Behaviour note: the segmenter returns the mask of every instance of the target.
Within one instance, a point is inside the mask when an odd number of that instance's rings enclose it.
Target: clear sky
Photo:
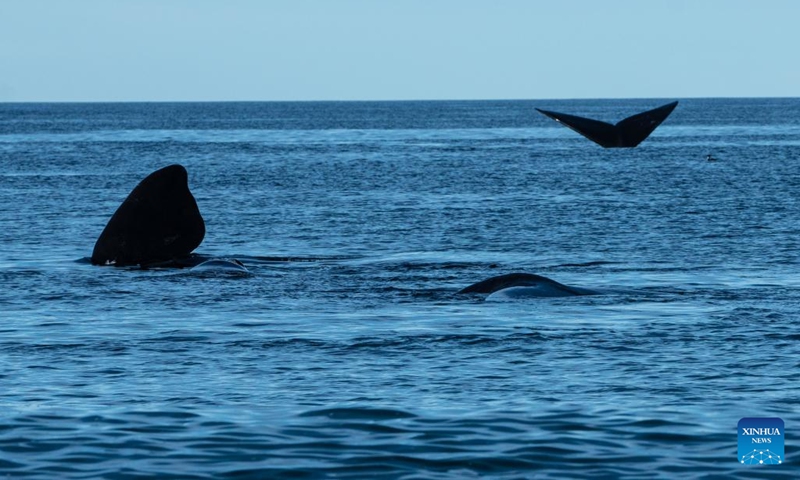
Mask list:
[[[0,0],[0,101],[150,101],[496,99],[800,96],[800,0],[205,0]]]

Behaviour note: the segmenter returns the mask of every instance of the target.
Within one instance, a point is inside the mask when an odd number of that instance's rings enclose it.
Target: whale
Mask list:
[[[236,259],[224,258],[211,258],[200,263],[190,269],[191,272],[196,272],[214,274],[237,275],[250,275],[250,272],[242,262]]]
[[[674,101],[651,110],[645,111],[626,118],[613,125],[607,122],[536,108],[541,113],[582,135],[592,141],[605,148],[630,148],[635,147],[648,137],[676,108],[678,101]]]
[[[175,264],[179,266],[191,266],[204,260],[200,258],[195,259],[191,254],[201,243],[205,235],[205,223],[188,185],[188,174],[183,166],[175,164],[160,169],[146,176],[130,193],[115,212],[96,241],[90,261],[93,265],[133,266],[148,267]]]
[[[600,294],[599,292],[584,288],[568,286],[540,275],[525,273],[510,273],[503,275],[495,276],[461,289],[457,294],[488,294],[487,300],[492,299],[539,297],[564,297]]]

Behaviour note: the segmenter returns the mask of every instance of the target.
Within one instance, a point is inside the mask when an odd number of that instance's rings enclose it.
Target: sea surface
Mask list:
[[[53,479],[371,478],[392,479],[799,478],[800,456],[800,99],[682,99],[670,117],[636,149],[603,149],[535,111],[537,107],[613,122],[676,99],[629,100],[243,103],[0,104],[0,478]],[[174,163],[184,165],[208,232],[197,253],[241,260],[252,274],[92,266],[87,259],[104,225],[135,185],[152,171]],[[457,295],[457,290],[489,277],[512,272],[535,273],[572,286],[599,290],[603,295],[486,301],[484,295]],[[737,422],[744,417],[778,417],[784,419],[786,450],[782,465],[742,466],[737,459]]]

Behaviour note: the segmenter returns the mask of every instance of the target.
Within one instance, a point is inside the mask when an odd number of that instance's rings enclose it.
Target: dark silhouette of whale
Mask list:
[[[205,225],[195,200],[188,187],[188,173],[182,165],[170,165],[150,174],[137,185],[113,215],[94,246],[91,261],[94,265],[137,266],[145,267],[174,262],[186,262],[186,267],[196,263],[189,254],[199,246],[205,236]]]
[[[541,113],[564,125],[605,148],[628,148],[635,147],[645,139],[667,118],[677,105],[679,101],[675,101],[657,108],[631,116],[622,120],[615,125],[597,120],[535,108]]]
[[[468,294],[472,293],[483,294],[493,294],[497,292],[506,291],[516,297],[557,297],[591,295],[600,293],[587,289],[568,286],[539,275],[524,273],[511,273],[490,278],[466,287],[457,293],[462,294]]]

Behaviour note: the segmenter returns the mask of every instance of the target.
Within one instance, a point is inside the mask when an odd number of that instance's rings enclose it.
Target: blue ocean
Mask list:
[[[613,122],[674,99],[631,100],[62,104],[0,104],[0,478],[53,479],[381,478],[396,479],[798,478],[800,393],[795,375],[800,367],[800,99],[682,99],[673,114],[636,149],[604,149],[537,112],[536,107]],[[208,233],[196,253],[242,260],[250,274],[93,266],[89,260],[95,242],[117,207],[144,176],[171,163],[184,165]],[[512,272],[528,272],[603,294],[560,298],[490,298],[456,293],[474,282]],[[777,417],[785,422],[785,457],[780,465],[742,465],[737,456],[737,423],[744,417]]]

